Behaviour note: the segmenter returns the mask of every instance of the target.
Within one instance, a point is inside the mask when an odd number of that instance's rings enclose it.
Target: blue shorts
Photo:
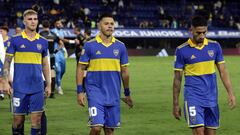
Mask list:
[[[187,122],[189,127],[198,127],[203,126],[207,128],[217,129],[219,126],[219,110],[218,105],[213,107],[203,107],[199,105],[197,105],[193,103],[185,101],[184,106],[184,110],[185,118]]]
[[[88,101],[89,111],[89,126],[92,127],[97,126],[101,126],[107,128],[116,128],[120,127],[120,105],[110,106],[104,106],[97,103],[93,101]]]
[[[32,94],[25,94],[17,92],[14,92],[13,95],[13,107],[14,111],[13,111],[15,115],[24,115],[30,113],[32,113],[43,112],[44,108],[44,94],[43,92],[39,92]]]

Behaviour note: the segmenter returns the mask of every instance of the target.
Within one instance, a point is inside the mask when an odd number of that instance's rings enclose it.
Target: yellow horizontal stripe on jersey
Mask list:
[[[42,62],[42,57],[41,53],[27,52],[16,52],[14,57],[14,61],[15,63],[28,64],[41,64]]]
[[[184,71],[185,71],[185,75],[189,76],[200,75],[212,74],[215,73],[215,62],[213,61],[203,61],[205,62],[200,62],[192,64],[186,64]]]
[[[88,71],[120,71],[120,61],[117,59],[103,59],[99,58],[101,59],[94,59],[90,60],[89,67],[88,66]]]

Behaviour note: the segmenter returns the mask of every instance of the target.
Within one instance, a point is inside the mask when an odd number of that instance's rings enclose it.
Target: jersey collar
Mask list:
[[[197,49],[202,50],[207,44],[208,46],[208,39],[206,38],[204,38],[203,45],[200,47],[198,46],[194,43],[193,43],[191,39],[187,39],[189,40],[187,41],[190,46],[191,47],[195,47]]]
[[[108,47],[113,44],[116,40],[117,39],[113,36],[112,35],[111,43],[107,44],[104,44],[101,38],[100,39],[100,35],[99,33],[96,37],[96,41],[99,43],[101,43],[105,46]]]
[[[35,37],[32,39],[28,37],[25,31],[22,31],[21,35],[23,36],[21,37],[28,39],[29,41],[33,41],[40,38],[40,35],[37,33],[35,33]]]

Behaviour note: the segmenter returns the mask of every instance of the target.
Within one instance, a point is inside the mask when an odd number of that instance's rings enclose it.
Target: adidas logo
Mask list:
[[[102,54],[101,53],[99,50],[95,53],[98,55]]]
[[[25,48],[27,47],[23,44],[19,47],[21,48]]]
[[[196,58],[194,54],[193,56],[192,54],[191,59],[195,59]]]

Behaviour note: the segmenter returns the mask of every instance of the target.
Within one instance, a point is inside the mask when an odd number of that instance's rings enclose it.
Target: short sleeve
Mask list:
[[[79,61],[80,64],[88,64],[90,59],[90,53],[91,55],[90,50],[90,46],[87,44],[85,44],[83,50],[82,48],[81,55]]]
[[[128,53],[126,48],[125,45],[123,45],[121,54],[120,58],[120,62],[121,66],[129,65],[128,57]]]
[[[180,49],[177,48],[175,54],[175,55],[174,70],[183,70],[183,69],[185,65],[184,58],[182,54]]]
[[[215,63],[217,64],[224,63],[224,59],[222,51],[222,49],[219,43],[217,43],[217,47],[216,52],[217,50],[216,55]]]
[[[43,50],[42,53],[42,57],[44,57],[48,55],[48,42],[46,41],[44,45],[45,45]]]
[[[7,47],[6,54],[9,55],[13,56],[15,54],[16,48],[15,50],[14,38],[11,38],[9,42],[10,42],[9,47]]]

